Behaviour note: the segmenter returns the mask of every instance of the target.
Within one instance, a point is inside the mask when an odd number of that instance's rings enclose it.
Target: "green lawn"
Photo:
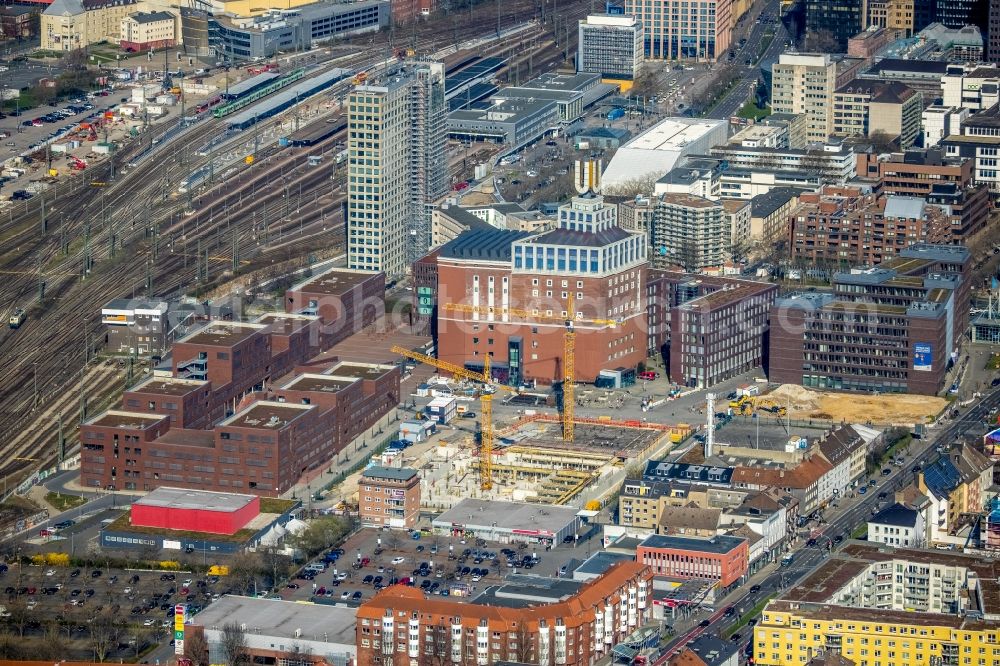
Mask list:
[[[737,113],[738,117],[756,120],[759,120],[771,114],[770,109],[757,107],[753,102],[747,102]]]
[[[1000,354],[993,353],[990,357],[986,365],[986,369],[993,370],[1000,370]]]
[[[45,497],[46,502],[61,512],[71,509],[86,503],[86,499],[80,496],[53,492],[48,492]]]
[[[867,523],[862,523],[855,528],[851,533],[851,539],[861,539],[867,536]]]

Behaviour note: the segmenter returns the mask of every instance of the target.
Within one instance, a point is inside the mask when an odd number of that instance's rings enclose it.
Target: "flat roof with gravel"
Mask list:
[[[461,525],[467,527],[503,530],[518,530],[545,531],[557,534],[577,518],[578,508],[541,504],[520,503],[466,498],[439,516],[432,522],[437,526]]]
[[[233,493],[227,493],[166,487],[159,487],[137,500],[135,504],[147,506],[161,507],[175,509],[196,509],[212,511],[231,512],[241,509],[256,498],[256,496]]]

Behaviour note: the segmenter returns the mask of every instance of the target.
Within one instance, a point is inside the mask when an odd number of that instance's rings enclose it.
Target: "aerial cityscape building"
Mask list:
[[[6,372],[0,375],[0,580],[0,658],[16,663],[308,666],[742,666],[995,666],[999,663],[1000,443],[1000,174],[999,9],[992,0],[692,0],[451,3],[428,0],[209,0],[179,7],[152,0],[49,0],[0,8],[5,158],[0,175],[0,296],[9,324],[0,337]]]

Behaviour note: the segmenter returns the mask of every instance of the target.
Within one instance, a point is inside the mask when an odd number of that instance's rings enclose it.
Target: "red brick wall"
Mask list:
[[[607,278],[512,273],[508,268],[492,265],[449,262],[439,261],[439,302],[473,304],[473,288],[475,275],[479,277],[480,295],[479,307],[489,306],[489,278],[494,277],[494,307],[503,308],[504,278],[508,278],[509,307],[561,318],[567,300],[562,296],[571,292],[576,302],[575,311],[583,313],[583,318],[618,319],[621,315],[615,309],[629,302],[633,303],[633,313],[618,326],[576,324],[576,378],[584,382],[592,382],[601,369],[632,368],[645,359],[647,346],[645,267],[633,268],[618,276],[623,280],[617,284]],[[565,324],[560,319],[541,319],[529,322],[519,317],[511,317],[511,322],[489,321],[484,313],[477,322],[471,314],[438,308],[438,358],[455,363],[481,362],[483,357],[492,353],[492,360],[508,363],[508,342],[511,337],[520,336],[523,340],[523,376],[546,384],[562,379]]]

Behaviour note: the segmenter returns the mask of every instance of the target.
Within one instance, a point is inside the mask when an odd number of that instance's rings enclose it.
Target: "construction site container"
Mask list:
[[[457,414],[457,400],[453,397],[442,397],[435,397],[427,406],[425,410],[429,417],[441,424],[446,424],[453,420]]]

